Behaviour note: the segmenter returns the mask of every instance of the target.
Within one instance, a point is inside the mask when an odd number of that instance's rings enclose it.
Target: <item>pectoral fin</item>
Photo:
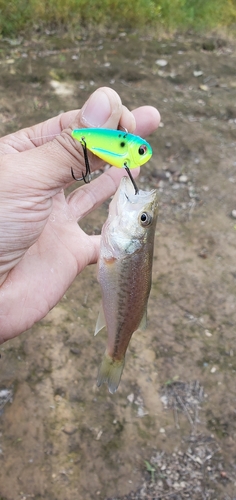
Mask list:
[[[102,305],[101,308],[100,308],[96,324],[94,336],[96,336],[99,332],[100,331],[105,327],[106,327],[106,323],[104,313]]]

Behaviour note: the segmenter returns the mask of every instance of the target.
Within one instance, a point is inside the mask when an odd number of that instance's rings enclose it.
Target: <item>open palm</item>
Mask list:
[[[0,255],[0,343],[19,334],[46,315],[49,310],[59,301],[78,273],[82,271],[87,264],[97,262],[100,236],[89,236],[78,226],[78,220],[96,208],[115,192],[123,172],[113,167],[87,185],[82,186],[65,198],[64,190],[71,182],[71,166],[78,176],[84,168],[83,154],[80,145],[71,138],[71,129],[89,126],[99,126],[116,129],[120,125],[134,132],[136,118],[136,133],[143,136],[149,134],[158,126],[159,114],[154,108],[148,107],[137,108],[132,114],[122,105],[118,95],[110,89],[104,88],[95,92],[92,97],[96,112],[96,102],[107,97],[109,104],[106,115],[103,105],[103,123],[93,123],[90,108],[89,121],[86,115],[86,105],[79,111],[71,111],[28,129],[23,130],[0,139],[0,232],[1,236]],[[104,164],[97,158],[91,155],[91,170],[95,170]],[[98,112],[93,121],[98,122]],[[57,136],[51,141],[50,136]]]

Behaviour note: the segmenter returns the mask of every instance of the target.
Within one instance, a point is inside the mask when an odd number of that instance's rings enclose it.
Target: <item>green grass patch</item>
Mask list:
[[[97,25],[111,28],[115,26],[121,29],[145,27],[155,28],[162,26],[164,30],[172,31],[189,28],[196,29],[210,29],[218,27],[227,27],[236,22],[236,0],[116,0],[8,0],[0,0],[0,34],[4,36],[13,37],[24,31],[36,27],[62,27],[68,30]]]

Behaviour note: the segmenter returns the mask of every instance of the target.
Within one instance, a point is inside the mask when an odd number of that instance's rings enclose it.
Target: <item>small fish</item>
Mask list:
[[[128,177],[122,177],[119,187],[110,205],[108,218],[102,229],[100,253],[98,265],[98,279],[102,292],[102,308],[96,324],[95,335],[106,325],[108,335],[107,348],[99,370],[97,383],[98,387],[107,381],[109,390],[112,394],[117,390],[123,370],[126,351],[132,334],[140,327],[145,326],[146,318],[147,303],[150,291],[155,230],[157,218],[157,190],[147,191],[140,190],[138,194],[134,194],[131,183]]]
[[[152,157],[152,149],[148,142],[140,137],[130,133],[119,130],[103,129],[99,128],[89,128],[87,129],[76,129],[72,131],[72,137],[82,143],[80,144],[86,143],[86,148],[106,162],[116,167],[133,169],[146,163]]]

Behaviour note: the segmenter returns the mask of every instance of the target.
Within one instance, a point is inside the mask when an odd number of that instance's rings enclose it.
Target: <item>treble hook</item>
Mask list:
[[[88,156],[86,142],[84,138],[82,136],[81,141],[80,140],[83,150],[85,163],[86,169],[85,176],[83,172],[82,173],[82,177],[80,178],[76,178],[74,174],[72,167],[71,169],[71,173],[73,178],[77,181],[84,181],[85,184],[90,183],[91,179],[91,173]]]
[[[85,175],[82,171],[82,177],[80,178],[76,178],[74,174],[72,167],[71,169],[71,173],[74,180],[79,181],[84,181],[85,184],[90,183],[91,179],[91,173],[88,156],[86,142],[83,136],[80,141],[83,149],[83,150],[86,169]],[[139,194],[139,190],[136,184],[128,166],[126,162],[125,161],[124,166],[124,167],[133,185],[135,191],[135,195]]]

